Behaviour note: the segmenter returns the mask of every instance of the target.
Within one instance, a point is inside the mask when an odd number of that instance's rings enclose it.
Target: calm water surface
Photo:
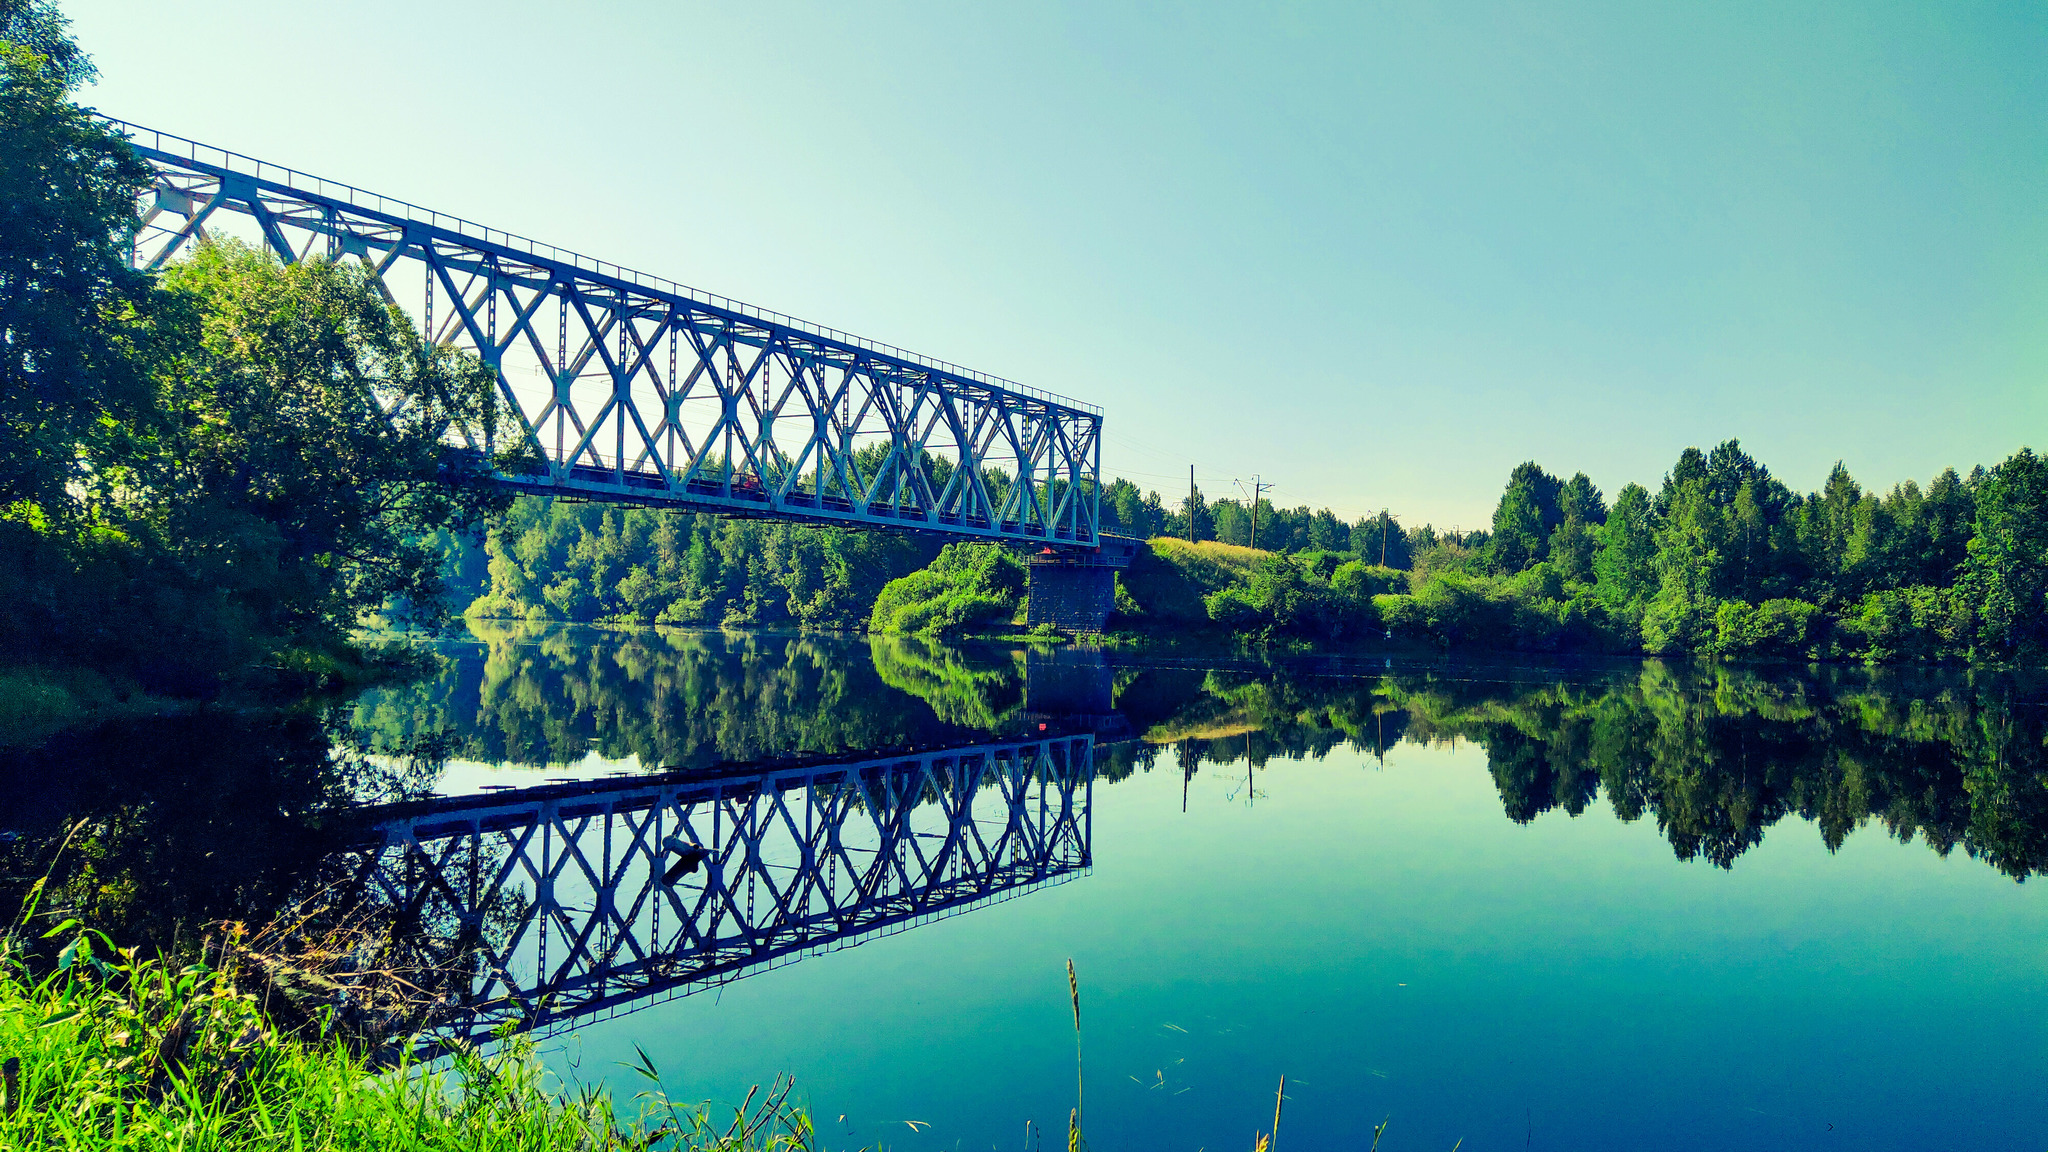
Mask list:
[[[567,1077],[639,1090],[622,1065],[644,1049],[677,1097],[729,1100],[789,1072],[830,1145],[976,1149],[1058,1146],[1076,1088],[1066,960],[1082,981],[1087,1136],[1095,1149],[1247,1147],[1288,1076],[1282,1139],[1299,1148],[1369,1143],[1371,1125],[1391,1117],[1385,1148],[2041,1148],[2048,1138],[2048,910],[2028,876],[2048,861],[2047,691],[2028,677],[1840,669],[1434,663],[1384,658],[1201,661],[1136,653],[937,646],[916,641],[482,628],[436,681],[368,694],[330,723],[245,734],[238,753],[266,778],[265,842],[317,844],[323,861],[376,857],[336,843],[333,816],[290,817],[341,787],[426,840],[453,886],[419,898],[419,931],[469,959],[480,1028],[524,997],[551,1064]],[[109,842],[171,891],[152,903],[194,916],[283,894],[323,867],[275,846],[250,875],[217,876],[202,843],[251,833],[199,799],[150,795],[163,833]],[[139,755],[110,736],[44,751],[82,764],[125,758],[128,785],[28,785],[22,753],[0,775],[0,812],[15,810],[17,853],[43,830],[161,784],[147,757],[205,758],[159,731]],[[342,732],[384,753],[317,787],[280,786]],[[662,841],[712,850],[700,867],[665,879]],[[217,764],[214,792],[254,787]]]

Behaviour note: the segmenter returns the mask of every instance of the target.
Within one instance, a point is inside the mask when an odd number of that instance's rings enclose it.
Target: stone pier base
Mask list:
[[[1100,547],[1089,551],[1043,552],[1029,557],[1029,598],[1026,621],[1032,628],[1045,623],[1068,633],[1102,632],[1115,605],[1115,572],[1128,566],[1142,543],[1136,540],[1104,535]]]

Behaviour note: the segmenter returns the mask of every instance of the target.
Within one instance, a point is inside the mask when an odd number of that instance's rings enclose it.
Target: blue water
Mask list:
[[[787,1072],[831,1145],[978,1149],[1024,1147],[1027,1120],[1056,1147],[1075,1099],[1075,1053],[1063,964],[1072,957],[1082,983],[1085,1132],[1095,1148],[1242,1148],[1271,1123],[1276,1085],[1288,1077],[1281,1138],[1293,1147],[1363,1146],[1385,1118],[1387,1148],[1699,1148],[2024,1148],[2048,1143],[2048,909],[2039,892],[1956,852],[1946,858],[1866,826],[1830,854],[1814,826],[1791,817],[1728,869],[1677,860],[1652,819],[1624,825],[1600,802],[1575,818],[1553,811],[1524,826],[1506,821],[1483,749],[1397,745],[1383,761],[1342,747],[1317,760],[1275,760],[1251,774],[1209,763],[1186,786],[1170,763],[1093,789],[1093,872],[1075,881],[578,1030],[553,1057],[565,1075],[631,1085],[616,1066],[645,1048],[676,1098],[730,1100]]]
[[[109,729],[0,758],[0,854],[49,853],[83,818],[94,820],[92,874],[60,880],[125,893],[123,935],[164,940],[362,872],[357,855],[332,868],[334,805],[404,796],[430,843],[386,837],[368,915],[426,900],[402,944],[452,958],[448,1002],[482,1005],[449,1027],[487,1028],[513,999],[475,974],[504,959],[526,1011],[567,1015],[536,1037],[560,1077],[632,1096],[648,1083],[622,1066],[648,1056],[674,1099],[729,1104],[790,1075],[827,1148],[1040,1150],[1061,1147],[1079,1093],[1092,1149],[1251,1149],[1286,1076],[1281,1148],[1366,1148],[1384,1120],[1383,1149],[2032,1149],[2048,1140],[2048,682],[2011,673],[1661,663],[1475,663],[1382,653],[1328,657],[946,645],[921,640],[481,625],[438,678],[364,695],[344,719],[369,759],[339,758],[311,717],[219,713]],[[957,856],[965,871],[911,867],[852,898],[871,867],[953,843],[970,808],[977,834],[1005,835],[1009,798],[1083,818],[1029,851]],[[784,900],[827,832],[847,855],[793,914]],[[713,854],[687,874],[664,838],[690,829]],[[1081,983],[1083,1083],[1078,1087],[1066,963]],[[460,898],[482,876],[510,876],[503,892]],[[584,807],[554,826],[533,815],[559,803]],[[617,876],[612,905],[578,876]],[[702,911],[713,888],[730,894],[722,922]],[[1034,764],[1032,747],[1085,749]]]

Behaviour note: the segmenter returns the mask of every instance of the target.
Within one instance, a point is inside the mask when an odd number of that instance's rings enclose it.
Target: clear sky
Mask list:
[[[2048,444],[2048,5],[1723,3],[1206,5],[302,2],[70,0],[75,32],[104,75],[82,98],[110,114],[405,199],[1104,405],[1107,469],[1173,496],[1193,463],[1212,498],[1258,471],[1278,500],[1471,527],[1485,521],[1510,467],[1530,458],[1561,474],[1583,469],[1610,495],[1630,479],[1654,485],[1682,448],[1736,437],[1796,488],[1817,487],[1836,458],[1878,485]]]

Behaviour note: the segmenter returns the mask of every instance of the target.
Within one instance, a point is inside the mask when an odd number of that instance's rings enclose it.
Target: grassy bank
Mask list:
[[[647,1088],[629,1101],[561,1084],[543,1070],[529,1047],[515,1039],[491,1055],[468,1054],[432,1069],[406,1067],[380,1072],[336,1036],[281,1034],[231,964],[172,967],[114,951],[105,939],[67,923],[57,935],[67,937],[48,975],[32,975],[17,941],[0,941],[0,1066],[6,1099],[0,1103],[0,1147],[64,1150],[317,1150],[393,1152],[460,1149],[469,1152],[797,1149],[812,1145],[808,1120],[783,1104],[788,1092],[772,1093],[745,1114],[681,1105],[665,1097],[655,1068],[641,1066]]]

